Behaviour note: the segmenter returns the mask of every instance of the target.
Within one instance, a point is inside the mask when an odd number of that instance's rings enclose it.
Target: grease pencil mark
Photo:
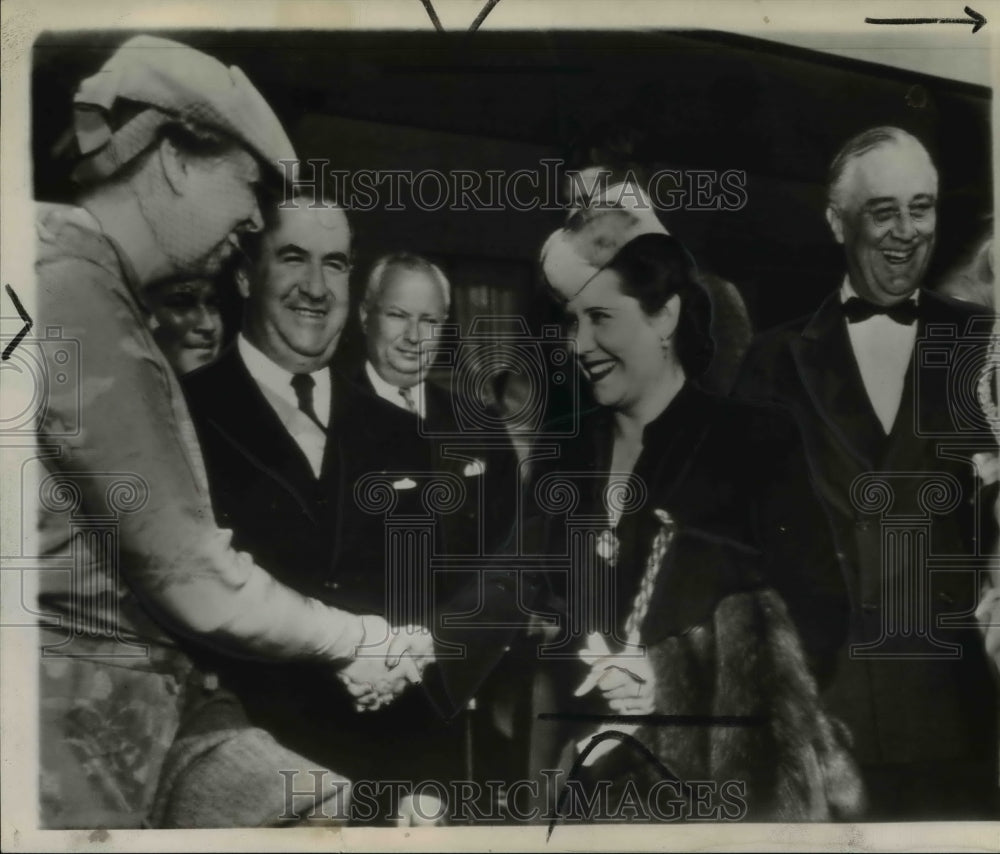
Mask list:
[[[6,361],[10,358],[14,351],[33,326],[33,321],[24,308],[13,289],[9,284],[5,284],[5,288],[24,324],[22,328],[9,343],[0,357],[0,360]]]

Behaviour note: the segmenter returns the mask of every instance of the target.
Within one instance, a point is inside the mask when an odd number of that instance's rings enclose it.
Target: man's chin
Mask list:
[[[919,286],[920,277],[912,275],[896,275],[883,280],[882,289],[885,294],[894,299],[902,299],[911,295]]]
[[[419,362],[401,361],[391,365],[392,370],[398,374],[407,377],[415,377],[420,374],[421,368]]]
[[[878,275],[877,281],[883,292],[894,297],[900,298],[908,296],[918,289],[925,276],[927,268],[926,264],[918,266],[912,263],[895,268],[886,264]]]
[[[417,384],[423,379],[424,373],[419,368],[415,369],[408,367],[401,367],[397,365],[391,365],[391,369],[393,376],[393,384],[399,387],[409,387]]]

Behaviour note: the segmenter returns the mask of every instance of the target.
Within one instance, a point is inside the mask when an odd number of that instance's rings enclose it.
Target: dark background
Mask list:
[[[909,130],[924,140],[941,171],[938,240],[931,276],[941,273],[980,233],[991,210],[990,89],[747,38],[711,32],[481,32],[458,35],[416,32],[177,31],[156,33],[186,43],[243,68],[277,112],[302,158],[328,158],[337,169],[525,169],[541,173],[541,158],[562,158],[625,130],[634,140],[634,157],[650,168],[746,170],[748,204],[740,211],[672,211],[662,218],[703,265],[737,284],[759,330],[810,311],[843,278],[842,253],[830,236],[824,217],[826,169],[836,150],[852,134],[878,124],[894,124]],[[405,247],[441,262],[454,284],[457,319],[464,325],[479,313],[545,313],[536,285],[536,258],[542,241],[563,219],[560,212],[427,212],[410,209],[394,212],[378,209],[352,214],[358,258],[357,286],[376,254]],[[32,123],[36,196],[45,200],[69,200],[68,165],[54,161],[50,150],[69,124],[74,88],[134,32],[45,34],[35,44]]]

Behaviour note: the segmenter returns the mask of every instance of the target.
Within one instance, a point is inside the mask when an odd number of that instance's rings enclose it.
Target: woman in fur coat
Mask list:
[[[548,555],[569,556],[570,572],[549,572],[555,610],[563,616],[563,632],[540,653],[550,662],[557,707],[542,718],[577,781],[564,788],[560,815],[572,819],[576,807],[606,787],[597,809],[616,812],[615,792],[647,797],[661,779],[675,777],[688,796],[696,785],[727,793],[734,805],[724,816],[757,820],[827,820],[859,815],[862,795],[846,746],[850,736],[823,713],[817,687],[843,638],[848,604],[826,518],[812,491],[796,426],[782,412],[715,397],[696,385],[712,356],[709,303],[689,254],[661,226],[650,208],[617,205],[580,210],[545,243],[542,272],[563,308],[578,365],[598,405],[554,433],[574,437],[560,442],[560,454],[537,465],[528,492]],[[648,799],[637,817],[665,818]],[[696,817],[692,803],[672,816]]]

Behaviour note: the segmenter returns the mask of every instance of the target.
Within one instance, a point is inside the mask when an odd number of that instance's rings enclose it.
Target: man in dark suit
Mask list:
[[[482,685],[477,697],[482,713],[475,714],[487,735],[474,748],[479,755],[498,744],[490,720],[502,716],[496,695],[510,696],[518,690],[511,682],[523,668],[509,663],[494,671],[517,632],[495,627],[528,619],[520,607],[534,596],[535,582],[495,566],[491,559],[503,551],[513,533],[519,488],[518,461],[499,414],[489,409],[489,404],[431,382],[427,377],[440,353],[436,346],[435,329],[446,321],[450,306],[450,284],[442,271],[428,260],[410,253],[395,253],[377,260],[368,276],[359,316],[366,343],[366,360],[355,380],[373,410],[367,441],[372,458],[420,480],[418,473],[431,472],[453,498],[439,514],[434,549],[444,563],[433,575],[434,616],[430,627],[438,643],[438,670],[451,715],[461,709]]]
[[[519,486],[516,456],[497,414],[489,410],[489,404],[442,387],[427,379],[436,357],[434,329],[446,321],[450,305],[450,284],[440,269],[422,257],[407,253],[398,253],[378,259],[370,272],[359,313],[366,344],[367,358],[357,382],[380,412],[381,430],[391,433],[398,458],[412,460],[411,467],[453,476],[455,485],[461,484],[455,507],[441,514],[441,551],[451,558],[467,558],[468,569],[476,568],[476,559],[495,554],[511,532]],[[476,416],[494,416],[487,421],[498,425],[496,430],[479,429],[485,422]]]
[[[208,470],[214,509],[221,527],[232,529],[235,548],[248,552],[289,586],[354,612],[386,616],[386,584],[383,523],[372,508],[359,508],[354,489],[368,472],[365,439],[378,420],[367,398],[333,373],[329,366],[347,315],[351,233],[343,209],[326,202],[315,208],[304,198],[288,209],[280,209],[249,251],[250,259],[237,273],[238,290],[245,301],[244,324],[236,342],[215,363],[185,377],[185,389]],[[383,638],[369,638],[373,654],[359,658],[339,674],[344,684],[305,667],[265,668],[217,658],[204,663],[219,673],[223,687],[239,698],[251,724],[269,731],[281,744],[354,780],[410,780],[450,773],[441,757],[457,754],[457,727],[449,728],[419,687],[393,698],[421,676],[421,665],[433,657],[430,635],[416,628],[400,632],[389,654],[390,665],[406,647],[407,654],[396,668],[386,668]],[[389,484],[406,504],[399,482]]]
[[[974,309],[920,289],[934,247],[938,177],[930,156],[918,140],[902,130],[882,126],[859,134],[845,145],[831,165],[827,219],[846,255],[847,273],[842,286],[814,314],[759,336],[747,354],[736,394],[788,405],[803,430],[813,481],[830,518],[852,605],[848,638],[825,696],[831,711],[849,725],[868,791],[871,820],[996,817],[997,775],[996,692],[979,633],[968,617],[975,609],[981,581],[974,558],[987,555],[994,531],[971,457],[993,446],[975,407],[959,399],[984,359]]]

